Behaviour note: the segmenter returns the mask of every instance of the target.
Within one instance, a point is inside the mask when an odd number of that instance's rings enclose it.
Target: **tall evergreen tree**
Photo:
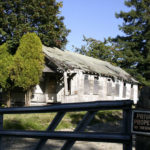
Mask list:
[[[9,86],[11,86],[9,81],[10,81],[9,79],[11,67],[12,67],[13,56],[11,54],[10,55],[8,51],[8,47],[7,43],[4,43],[4,44],[0,46],[0,87],[4,88],[2,89],[7,89],[11,87]]]
[[[66,29],[66,28],[63,22],[64,18],[63,16],[60,16],[60,7],[62,7],[62,2],[56,2],[56,0],[4,0],[0,0],[0,45],[6,42],[7,41],[9,48],[10,49],[12,54],[14,54],[19,44],[19,40],[25,33],[30,32],[35,32],[40,38],[43,44],[47,46],[55,46],[60,48],[64,46],[65,45],[67,41],[66,37],[70,31]]]
[[[11,90],[15,88],[15,87],[19,87],[25,91],[29,89],[39,83],[40,78],[42,74],[42,72],[44,65],[44,55],[42,49],[42,44],[40,38],[35,34],[37,33],[27,33],[20,39],[19,46],[17,49],[16,53],[13,55],[9,53],[8,45],[7,42],[1,45],[0,48],[0,88],[2,88],[6,95],[5,99],[7,102],[7,106],[10,106],[10,100]]]
[[[23,36],[20,40],[20,43],[16,53],[13,57],[13,60],[11,69],[10,74],[10,78],[12,82],[14,87],[20,87],[26,90],[33,86],[40,83],[39,82],[40,78],[42,74],[42,72],[44,65],[44,55],[42,51],[42,44],[40,38],[34,33],[28,33],[24,35]]]
[[[84,35],[83,37],[83,41],[86,43],[80,47],[82,48],[75,48],[75,51],[81,54],[95,58],[102,60],[107,61],[113,64],[113,65],[117,65],[119,60],[118,59],[118,58],[120,54],[120,52],[116,50],[115,44],[114,46],[112,42],[111,44],[110,38],[106,39],[104,39],[104,42],[91,38],[86,38]]]
[[[29,89],[29,88],[34,86],[39,83],[40,78],[42,74],[42,72],[44,65],[44,55],[42,51],[42,44],[40,38],[34,33],[28,33],[24,35],[23,36],[20,40],[19,46],[17,50],[15,55],[11,55],[8,51],[8,44],[6,43],[0,46],[0,87],[2,87],[5,91],[13,89],[15,87],[19,87],[25,90]]]
[[[123,58],[120,58],[121,62],[120,61],[120,66],[125,69],[132,75],[137,78],[140,82],[146,85],[150,85],[150,0],[127,0],[126,2],[125,0],[125,5],[132,9],[128,12],[124,12],[122,11],[115,16],[118,18],[122,18],[124,22],[122,26],[120,26],[120,30],[124,32],[124,36],[118,36],[114,39],[113,40],[116,44],[120,46],[120,50],[122,53]]]

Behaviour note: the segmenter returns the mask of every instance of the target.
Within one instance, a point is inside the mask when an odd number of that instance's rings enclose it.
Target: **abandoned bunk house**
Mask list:
[[[11,98],[11,104],[16,105],[18,100],[22,100],[25,105],[31,106],[44,105],[52,103],[63,103],[80,102],[84,102],[104,100],[118,100],[133,99],[135,104],[138,99],[138,82],[133,78],[126,72],[120,68],[112,65],[108,62],[100,60],[69,51],[63,51],[57,48],[52,48],[43,46],[43,51],[45,55],[45,67],[43,71],[43,75],[41,79],[40,84],[33,89],[29,92],[25,93],[15,93]]]

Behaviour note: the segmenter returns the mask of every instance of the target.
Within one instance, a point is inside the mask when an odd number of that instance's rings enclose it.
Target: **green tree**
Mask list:
[[[137,78],[140,82],[146,85],[150,85],[150,1],[148,0],[127,0],[129,1],[125,1],[125,5],[130,8],[130,11],[126,12],[121,11],[120,13],[116,14],[117,19],[118,18],[123,18],[123,23],[121,27],[120,25],[120,30],[124,32],[124,36],[118,36],[114,39],[113,40],[115,44],[120,46],[120,50],[122,54],[123,57],[120,58],[121,62],[120,61],[120,66],[125,69],[132,75]]]
[[[86,43],[80,47],[82,48],[75,48],[75,51],[81,54],[95,58],[102,60],[107,61],[113,64],[114,65],[116,65],[118,62],[118,58],[120,54],[119,50],[118,52],[115,46],[114,48],[114,46],[110,41],[110,39],[104,40],[104,42],[91,38],[86,38],[84,35],[83,37],[83,41]]]
[[[34,33],[27,33],[21,38],[19,46],[15,55],[14,56],[13,61],[13,65],[11,69],[10,76],[11,81],[13,82],[15,87],[20,87],[26,90],[33,86],[34,86],[39,83],[39,80],[42,74],[42,72],[44,65],[44,55],[42,51],[42,44],[40,38]]]
[[[8,49],[8,47],[6,43],[0,46],[0,87],[3,87],[1,88],[6,89],[10,87],[9,76],[12,65],[12,60],[13,58],[11,54],[9,54]]]
[[[6,42],[8,43],[9,49],[13,55],[15,53],[17,48],[19,44],[19,40],[25,33],[30,32],[35,32],[39,36],[41,40],[44,45],[53,47],[53,46],[61,48],[65,45],[67,41],[66,37],[70,31],[71,30],[67,30],[63,22],[64,18],[63,16],[60,16],[60,7],[62,7],[62,2],[56,2],[56,0],[10,0],[4,1],[6,0],[0,0],[0,45],[1,45]]]
[[[35,34],[37,33],[28,33],[24,35],[23,36],[20,40],[19,46],[15,54],[15,55],[10,54],[9,50],[8,45],[7,43],[2,44],[0,47],[0,86],[5,92],[5,98],[7,102],[7,106],[10,106],[10,96],[11,92],[15,87],[19,87],[25,91],[29,89],[39,83],[40,78],[42,74],[42,72],[44,65],[44,55],[42,51],[42,44],[40,38]]]

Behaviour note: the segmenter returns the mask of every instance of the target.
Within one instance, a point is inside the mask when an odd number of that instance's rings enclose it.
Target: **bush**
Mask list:
[[[9,55],[8,48],[8,46],[6,42],[5,44],[1,45],[0,48],[0,85],[2,88],[6,88],[10,87],[10,83],[8,81],[9,76],[10,72],[10,70],[12,66],[13,60],[12,62],[13,57],[10,53]]]
[[[42,50],[42,44],[39,37],[34,33],[27,33],[21,38],[20,43],[20,44],[15,55],[14,56],[14,64],[12,68],[10,77],[16,87],[22,87],[23,89],[27,89],[30,87],[35,85],[39,83],[39,80],[42,74],[42,72],[44,65],[44,56]]]

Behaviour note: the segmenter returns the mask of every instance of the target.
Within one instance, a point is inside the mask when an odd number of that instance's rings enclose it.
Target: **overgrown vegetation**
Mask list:
[[[24,88],[22,89],[27,89],[39,83],[39,80],[42,74],[42,72],[44,65],[44,55],[42,51],[42,44],[40,38],[34,33],[27,33],[21,38],[19,46],[15,55],[14,54],[14,59],[12,69],[10,75],[11,80],[14,84],[14,86]]]
[[[51,122],[55,115],[55,113],[50,113],[52,114],[47,113],[45,114],[22,114],[8,115],[4,115],[4,128],[7,129],[12,129],[29,130],[46,130],[50,122]],[[122,119],[122,115],[121,111],[115,110],[113,111],[99,111],[95,116],[95,117],[91,123],[91,125],[97,124],[100,123],[107,123],[109,122],[114,123],[114,124]],[[63,129],[67,129],[72,130],[76,127],[76,125],[83,117],[86,112],[70,112],[68,113],[67,113],[57,128],[57,130]]]
[[[66,37],[70,31],[71,30],[67,30],[63,22],[64,18],[64,17],[60,15],[60,9],[63,5],[62,2],[56,2],[56,0],[10,0],[4,1],[6,0],[0,0],[0,45],[1,45],[6,42],[8,42],[10,52],[14,55],[19,45],[19,41],[23,35],[29,32],[35,32],[39,36],[41,40],[44,45],[53,47],[53,46],[61,48],[67,43],[67,41]]]
[[[39,83],[39,80],[42,74],[42,72],[44,65],[44,55],[42,51],[42,44],[40,38],[34,33],[27,33],[20,39],[20,43],[16,53],[15,55],[10,54],[9,51],[8,47],[8,43],[6,43],[0,46],[0,87],[1,87],[5,90],[9,90],[14,88],[15,87],[20,87],[24,89],[25,90]]]
[[[10,53],[9,55],[8,48],[8,46],[6,42],[5,44],[1,45],[0,48],[0,86],[5,89],[9,88],[10,86],[10,84],[8,80],[9,77],[12,64],[13,57]]]

